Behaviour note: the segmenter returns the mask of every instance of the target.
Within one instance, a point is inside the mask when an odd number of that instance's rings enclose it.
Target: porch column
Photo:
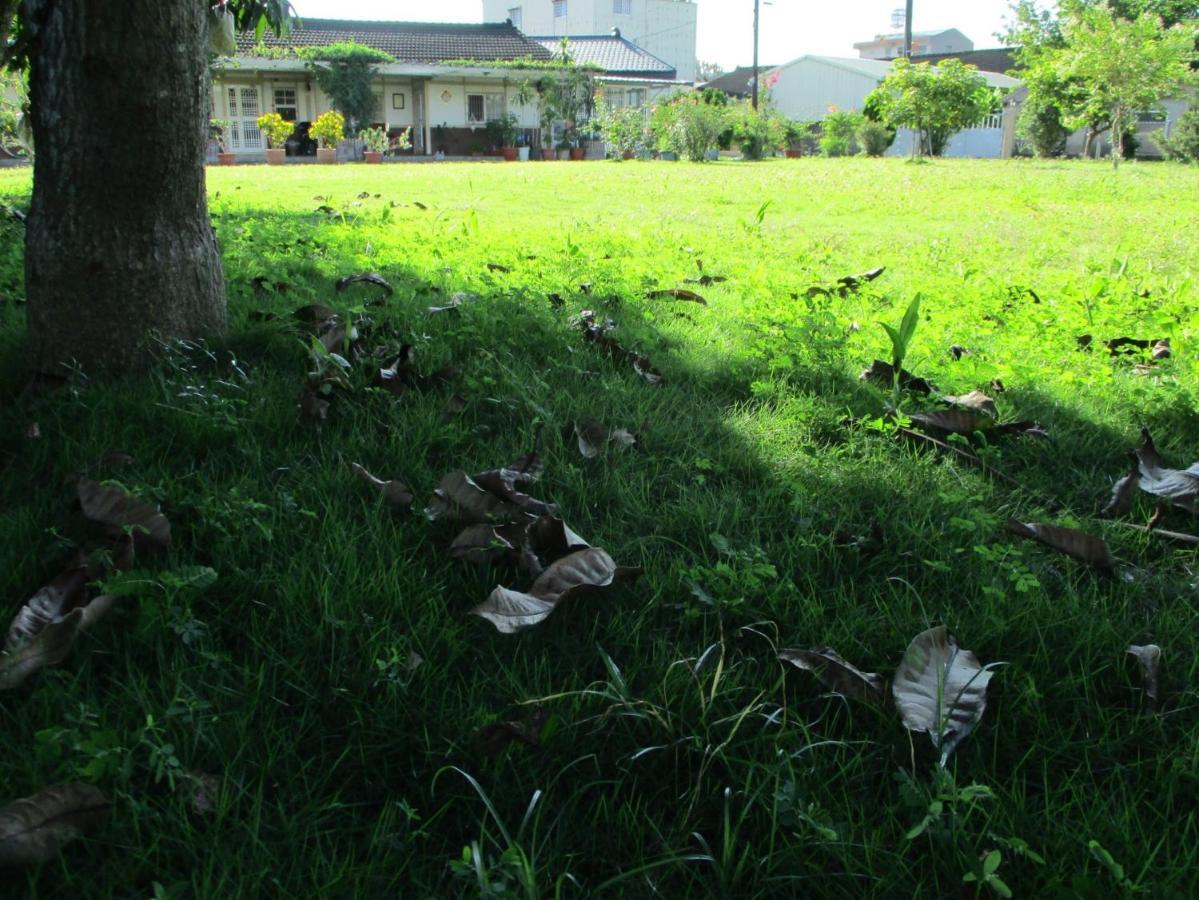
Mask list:
[[[427,79],[412,78],[412,85],[413,116],[412,135],[413,152],[415,156],[427,155],[427,148],[425,112],[425,95]]]

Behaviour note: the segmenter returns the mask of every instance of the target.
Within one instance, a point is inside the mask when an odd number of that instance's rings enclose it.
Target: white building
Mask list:
[[[973,41],[957,29],[915,32],[912,37],[912,52],[913,56],[966,52],[974,49]],[[876,35],[873,40],[855,43],[854,47],[862,59],[889,60],[903,56],[905,37],[902,31],[897,33],[883,34]]]
[[[762,79],[770,87],[772,103],[789,118],[805,121],[823,120],[832,109],[862,112],[866,98],[890,71],[893,61],[817,56],[801,57],[773,70]],[[1004,127],[1002,113],[995,113],[978,126],[953,135],[945,150],[944,156],[1000,158],[1004,150]],[[999,73],[981,72],[990,87],[1012,91],[1022,85],[1019,80]],[[887,155],[905,155],[911,150],[911,134],[900,131]]]
[[[485,22],[499,22],[508,19],[520,30],[529,35],[573,36],[609,34],[616,29],[629,41],[669,64],[680,81],[693,82],[697,71],[696,42],[697,4],[691,0],[483,0],[483,18]]]

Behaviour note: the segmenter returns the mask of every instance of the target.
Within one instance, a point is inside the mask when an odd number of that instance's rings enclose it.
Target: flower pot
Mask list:
[[[659,159],[665,161],[677,161],[679,157],[676,151],[660,151],[659,155]]]
[[[337,161],[337,153],[336,148],[324,147],[317,148],[317,162],[321,164],[335,164]]]
[[[557,152],[556,157],[559,161],[563,161],[571,159],[571,150],[567,149],[558,149]]]
[[[571,148],[569,152],[569,159],[572,161],[580,161],[584,159],[586,154],[585,148],[579,147]]]
[[[364,151],[364,161],[368,164],[378,164],[382,163],[383,153],[375,151]]]
[[[635,158],[635,154],[633,150],[624,150],[622,156],[622,160],[630,160]]]
[[[225,152],[220,152],[218,155],[218,161],[220,165],[232,165],[236,163],[236,154]]]
[[[266,158],[268,165],[281,165],[285,164],[286,158],[286,150],[282,148],[273,149],[266,149]]]
[[[793,159],[802,158],[803,154],[802,150],[798,149],[786,149],[785,154],[786,158]]]
[[[526,146],[518,148],[518,159],[523,162],[528,161],[530,157],[530,152],[531,148]]]
[[[514,147],[502,147],[500,150],[501,155],[505,161],[517,161],[519,154],[518,148]]]

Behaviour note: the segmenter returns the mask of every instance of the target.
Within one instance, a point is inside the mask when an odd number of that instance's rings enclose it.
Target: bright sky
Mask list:
[[[904,5],[903,0],[765,0],[762,9],[760,60],[778,65],[806,53],[856,57],[852,44],[889,31],[891,10]],[[478,22],[482,15],[482,0],[291,0],[300,15],[309,17],[460,22]],[[752,62],[752,0],[698,0],[698,55],[701,60],[718,62],[727,68]],[[1009,0],[915,0],[913,26],[916,31],[956,28],[972,39],[977,49],[1000,46],[994,34],[1002,28]]]

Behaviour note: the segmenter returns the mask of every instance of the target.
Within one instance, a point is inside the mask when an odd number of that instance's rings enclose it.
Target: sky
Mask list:
[[[760,61],[776,65],[808,53],[854,57],[853,44],[890,31],[890,11],[905,4],[900,0],[763,0],[760,30]],[[482,0],[291,0],[301,17],[460,22],[476,22],[482,19]],[[698,0],[698,58],[718,63],[727,69],[752,62],[752,38],[753,0]],[[913,24],[915,31],[956,28],[971,38],[978,49],[1001,46],[993,34],[1002,28],[1009,0],[915,0]]]

